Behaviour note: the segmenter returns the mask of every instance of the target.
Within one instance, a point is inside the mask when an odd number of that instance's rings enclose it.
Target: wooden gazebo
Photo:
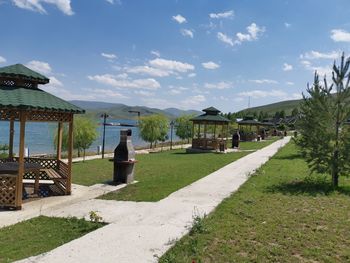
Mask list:
[[[71,194],[71,176],[73,141],[73,115],[77,113],[84,113],[84,111],[74,105],[48,93],[38,88],[38,84],[46,84],[50,82],[48,78],[20,64],[0,68],[0,121],[9,121],[9,154],[8,158],[0,159],[0,207],[12,207],[17,209],[21,209],[23,196],[23,179],[30,179],[34,181],[34,193],[38,191],[39,185],[39,180],[50,180],[52,186],[58,194],[67,195]],[[24,154],[25,144],[25,134],[26,122],[58,122],[57,143],[57,153],[56,158],[25,158]],[[68,163],[62,162],[61,157],[63,127],[64,123],[68,123]],[[15,158],[13,149],[14,139],[14,123],[19,121],[19,154]]]
[[[241,140],[246,141],[251,141],[257,138],[257,135],[259,135],[261,124],[258,120],[254,119],[255,118],[251,116],[247,116],[242,120],[237,122]]]
[[[202,110],[206,113],[193,118],[190,120],[193,122],[192,137],[192,149],[207,150],[219,150],[220,144],[224,146],[226,150],[227,146],[228,127],[230,120],[220,115],[219,116],[220,111],[214,107],[210,107]]]

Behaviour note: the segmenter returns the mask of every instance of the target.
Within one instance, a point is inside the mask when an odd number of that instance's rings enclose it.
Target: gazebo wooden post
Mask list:
[[[9,158],[13,158],[13,152],[14,136],[14,119],[12,116],[10,120],[9,137]]]
[[[214,139],[216,139],[216,123],[214,123]]]
[[[58,122],[57,139],[57,160],[61,160],[62,146],[63,127],[63,123],[62,122]]]
[[[73,147],[73,114],[71,114],[71,117],[69,122],[68,135],[68,174],[66,190],[66,194],[69,195],[71,194],[71,190],[72,174],[72,165]]]
[[[22,193],[23,185],[24,165],[24,156],[25,136],[26,112],[25,111],[20,111],[20,117],[19,115],[20,125],[20,136],[19,141],[20,139],[19,148],[19,161],[18,176],[16,184],[17,193],[16,198],[16,209],[21,209],[22,203]]]

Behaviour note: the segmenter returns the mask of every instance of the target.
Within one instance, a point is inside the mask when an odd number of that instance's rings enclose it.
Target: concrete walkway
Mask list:
[[[166,198],[156,203],[111,201],[103,200],[85,200],[59,209],[43,211],[44,215],[65,217],[70,216],[87,217],[90,210],[97,211],[109,224],[78,239],[72,241],[44,254],[26,259],[20,262],[66,262],[116,262],[120,263],[127,262],[157,262],[157,256],[161,256],[175,241],[187,233],[192,223],[194,215],[201,215],[210,213],[225,198],[229,196],[234,192],[248,179],[250,174],[263,164],[290,140],[290,136],[285,138],[242,158],[199,180],[175,192]]]

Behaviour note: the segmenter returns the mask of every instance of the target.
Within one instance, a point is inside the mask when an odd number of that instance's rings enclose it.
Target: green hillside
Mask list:
[[[284,110],[286,114],[286,115],[290,115],[293,109],[299,107],[301,100],[289,100],[287,101],[283,101],[266,105],[255,107],[254,107],[237,112],[240,113],[244,113],[255,112],[259,113],[261,111],[265,112],[269,115],[273,115],[276,113],[275,112]]]
[[[141,116],[146,116],[154,114],[162,114],[170,119],[174,119],[179,116],[185,114],[193,114],[198,115],[202,113],[194,110],[182,110],[174,108],[165,109],[163,110],[155,108],[151,108],[143,106],[130,106],[122,104],[91,101],[82,101],[76,100],[74,101],[70,101],[74,104],[86,110],[86,115],[93,118],[99,118],[102,113],[107,113],[111,118],[116,119],[137,119],[137,113],[131,113],[128,111],[139,111]]]

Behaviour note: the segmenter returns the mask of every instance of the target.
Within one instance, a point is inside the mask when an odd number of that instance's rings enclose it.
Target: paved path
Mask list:
[[[95,200],[82,201],[61,209],[52,210],[43,213],[52,216],[69,216],[86,217],[91,210],[97,211],[109,224],[80,238],[63,245],[45,254],[23,260],[20,262],[63,262],[67,263],[72,262],[116,262],[120,263],[127,262],[157,262],[156,256],[160,256],[172,245],[175,240],[180,238],[188,232],[188,227],[192,224],[193,216],[198,215],[209,214],[225,198],[235,191],[248,179],[250,174],[264,163],[289,141],[290,137],[285,138],[242,158],[199,180],[175,192],[166,198],[156,203]]]

